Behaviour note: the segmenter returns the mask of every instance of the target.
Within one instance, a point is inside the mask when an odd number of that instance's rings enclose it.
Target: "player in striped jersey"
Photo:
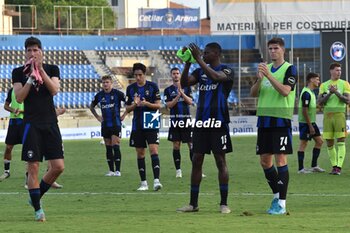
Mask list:
[[[198,203],[198,199],[200,184],[202,176],[202,167],[205,154],[213,153],[218,170],[220,195],[221,199],[220,204],[220,212],[226,214],[232,212],[227,204],[228,188],[228,183],[229,177],[226,162],[226,154],[232,151],[232,147],[228,124],[230,122],[227,101],[228,96],[232,88],[234,73],[232,69],[226,65],[221,64],[220,58],[222,53],[222,48],[217,42],[206,44],[202,58],[200,48],[192,42],[189,47],[193,57],[196,60],[200,67],[188,75],[191,64],[189,60],[186,63],[181,78],[181,87],[187,87],[198,84],[199,92],[199,98],[197,106],[196,120],[193,131],[193,155],[191,181],[190,204],[176,210],[179,212],[195,212],[199,210]]]
[[[121,122],[124,118],[127,113],[126,110],[121,117],[120,114],[121,102],[125,102],[125,94],[118,90],[113,88],[112,83],[112,78],[109,74],[101,78],[102,80],[103,90],[97,93],[94,98],[90,105],[90,109],[92,113],[99,122],[101,122],[101,128],[102,136],[105,142],[107,163],[109,168],[109,172],[105,176],[121,176],[120,168],[121,166],[121,154],[120,150],[121,128]],[[102,116],[96,113],[95,107],[98,103],[100,105]],[[115,163],[115,169],[113,168]]]
[[[182,89],[180,83],[180,76],[181,78],[180,70],[176,67],[171,69],[171,73],[173,84],[168,87],[164,90],[164,93],[166,105],[170,110],[170,126],[168,136],[168,140],[173,142],[173,158],[176,170],[176,178],[182,178],[181,161],[181,156],[180,152],[181,142],[187,143],[189,148],[191,162],[192,160],[192,131],[191,127],[180,127],[180,122],[186,123],[191,119],[190,110],[189,106],[192,105],[191,88],[189,87]]]
[[[141,178],[141,184],[137,191],[144,191],[148,190],[148,184],[146,178],[146,171],[145,156],[147,145],[149,146],[149,151],[151,156],[154,179],[153,188],[155,192],[159,190],[163,187],[159,180],[160,174],[160,163],[158,154],[159,136],[159,128],[157,128],[154,121],[159,115],[159,109],[161,108],[159,88],[156,83],[146,80],[146,66],[141,63],[135,63],[133,66],[133,74],[135,78],[135,82],[127,87],[126,96],[127,94],[126,107],[126,111],[129,112],[133,111],[132,129],[129,146],[135,147],[137,155],[137,160],[140,178]],[[152,115],[151,121],[147,122],[149,119],[146,117]],[[153,111],[157,111],[154,114]]]

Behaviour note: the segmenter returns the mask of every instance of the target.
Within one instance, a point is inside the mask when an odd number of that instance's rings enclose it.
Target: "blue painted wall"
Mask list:
[[[157,50],[164,47],[169,48],[169,46],[176,47],[181,47],[187,45],[191,42],[195,42],[202,47],[206,44],[212,42],[218,42],[225,49],[239,49],[239,36],[61,36],[41,35],[37,37],[41,40],[46,49],[57,49],[66,47],[70,49],[91,50],[98,48],[106,48],[115,49],[116,47],[124,49],[134,47],[142,48],[148,50]],[[320,47],[320,36],[317,34],[297,34],[293,36],[294,48],[311,48]],[[23,45],[26,38],[31,35],[17,35],[15,36],[0,36],[0,49],[23,49]],[[255,48],[255,35],[242,35],[242,49],[250,49]],[[285,39],[287,48],[291,48],[291,35],[280,35]]]

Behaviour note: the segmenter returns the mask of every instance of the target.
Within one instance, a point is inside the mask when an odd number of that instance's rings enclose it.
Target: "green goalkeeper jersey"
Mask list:
[[[344,93],[350,94],[350,85],[347,81],[340,79],[339,79],[335,81],[331,79],[321,84],[320,89],[320,95],[328,94],[329,93],[329,89],[331,85],[336,86],[337,89],[339,93],[343,95]],[[342,102],[335,94],[332,94],[327,101],[324,106],[324,113],[337,112],[341,112],[345,113],[346,109],[346,103]]]

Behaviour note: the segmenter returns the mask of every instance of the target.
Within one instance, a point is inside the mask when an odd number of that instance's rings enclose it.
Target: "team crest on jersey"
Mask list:
[[[223,69],[223,71],[226,75],[230,75],[232,73],[231,69]]]
[[[27,153],[27,157],[30,159],[33,158],[33,153],[34,155],[33,151],[29,150]]]
[[[293,85],[294,85],[296,81],[294,77],[289,77],[288,80],[289,83]]]
[[[201,77],[201,78],[203,81],[207,81],[208,79],[208,78],[204,73]]]
[[[263,82],[263,86],[268,87],[272,87],[272,85],[268,79],[267,79]]]

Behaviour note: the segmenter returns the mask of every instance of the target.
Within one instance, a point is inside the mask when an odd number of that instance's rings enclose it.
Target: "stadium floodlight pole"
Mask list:
[[[345,34],[345,57],[346,61],[345,63],[346,73],[345,71],[346,77],[346,81],[348,81],[348,72],[349,74],[348,65],[348,34],[347,36],[348,32],[348,21],[346,18]]]
[[[293,65],[294,57],[294,40],[293,29],[291,29],[291,50],[290,57],[290,61]]]
[[[239,42],[238,65],[238,111],[240,115],[241,109],[240,110],[241,101],[241,48],[242,50],[241,41],[241,30],[239,27]]]
[[[306,87],[306,63],[304,63],[303,66],[303,71],[304,77],[303,82]],[[297,57],[297,61],[299,62],[299,57]]]

